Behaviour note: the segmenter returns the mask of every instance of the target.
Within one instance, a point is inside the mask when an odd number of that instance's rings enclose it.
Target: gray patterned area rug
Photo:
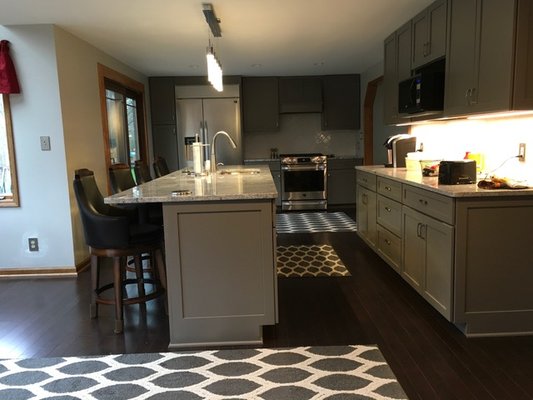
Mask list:
[[[281,213],[276,215],[276,227],[277,233],[306,233],[329,232],[355,232],[357,229],[356,223],[347,215],[343,212],[316,212],[294,213]]]
[[[277,246],[277,275],[281,277],[328,277],[351,276],[351,275],[340,258],[331,245],[321,244],[314,244],[312,245],[301,245]]]
[[[134,354],[93,357],[75,357],[11,360],[0,360],[0,400],[36,399],[63,400],[86,399],[108,400],[137,399],[165,400],[228,399],[298,400],[317,399],[344,400],[367,399],[407,399],[406,395],[377,347],[373,346],[344,346],[303,347],[280,349],[256,349],[218,350],[191,352]]]

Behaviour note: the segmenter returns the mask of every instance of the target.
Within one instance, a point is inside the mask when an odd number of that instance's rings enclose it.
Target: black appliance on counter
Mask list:
[[[327,210],[327,156],[320,153],[306,153],[300,154],[280,154],[281,173],[282,210],[286,211],[297,210]]]
[[[441,161],[439,165],[439,175],[438,180],[439,184],[446,184],[450,185],[463,184],[473,184],[477,182],[476,175],[476,160],[469,160],[446,161]]]

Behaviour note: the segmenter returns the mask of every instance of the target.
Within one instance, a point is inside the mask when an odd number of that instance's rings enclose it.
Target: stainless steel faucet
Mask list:
[[[236,150],[237,145],[228,133],[224,131],[218,131],[213,137],[211,146],[210,167],[211,172],[216,172],[217,170],[216,153],[216,148],[215,146],[217,137],[220,135],[224,135],[230,142],[234,150],[235,148]]]

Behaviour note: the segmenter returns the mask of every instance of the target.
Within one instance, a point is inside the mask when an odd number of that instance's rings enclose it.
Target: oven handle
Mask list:
[[[284,171],[325,171],[327,167],[327,166],[323,164],[303,165],[296,165],[292,164],[294,165],[282,165],[281,168]]]

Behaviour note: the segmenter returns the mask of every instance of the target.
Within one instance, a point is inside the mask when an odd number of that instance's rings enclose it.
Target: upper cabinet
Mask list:
[[[176,123],[175,98],[175,85],[173,77],[151,77],[149,80],[150,95],[151,117],[153,125],[172,125]]]
[[[399,82],[411,76],[411,57],[412,25],[411,20],[385,39],[384,44],[384,96],[384,119],[386,124],[395,124],[401,122],[398,111],[398,86]]]
[[[316,76],[308,77],[285,77],[279,78],[279,113],[318,113],[322,112],[322,82],[320,77]]]
[[[412,19],[412,68],[415,69],[421,66],[444,56],[446,51],[447,0],[438,0],[432,4]]]
[[[331,75],[322,77],[323,102],[322,125],[322,129],[327,130],[356,130],[360,128],[360,77],[357,73],[352,75]]]
[[[533,31],[533,1],[529,0],[502,1],[498,0],[450,0],[450,11],[449,46],[447,60],[444,115],[449,116],[458,116],[482,113],[526,109],[533,109],[533,86],[530,81],[533,76],[533,48],[529,42]]]
[[[268,131],[270,132],[279,130],[279,120],[278,77],[244,77],[242,80],[242,99],[243,121],[243,130],[246,132],[263,132]]]

